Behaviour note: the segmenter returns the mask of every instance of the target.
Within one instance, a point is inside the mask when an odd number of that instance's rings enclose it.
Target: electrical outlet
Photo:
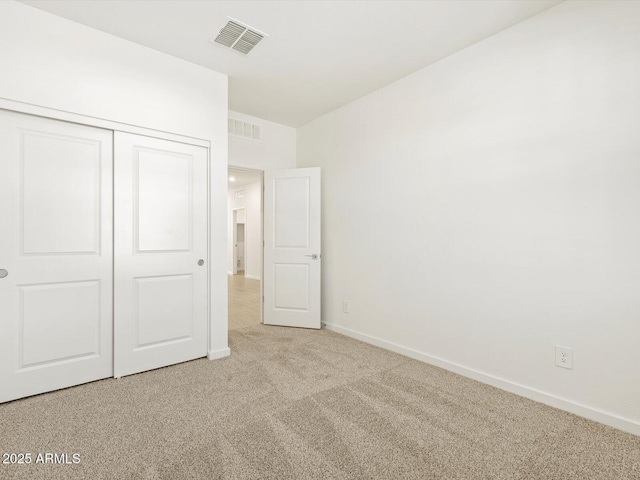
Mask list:
[[[350,302],[346,300],[344,300],[343,303],[343,312],[346,313],[350,313]]]
[[[556,345],[556,365],[563,368],[569,369],[573,369],[573,349],[566,347]]]

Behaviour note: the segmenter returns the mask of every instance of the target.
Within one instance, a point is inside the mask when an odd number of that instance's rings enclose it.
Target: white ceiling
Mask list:
[[[235,182],[228,181],[228,189],[235,189],[244,186],[248,184],[256,182],[261,181],[261,174],[257,172],[245,170],[237,169],[233,169],[231,167],[228,171],[228,177],[235,177]]]
[[[23,0],[24,3],[229,75],[229,109],[297,128],[322,115],[559,3],[562,0],[521,0],[319,1],[103,0],[88,1],[66,0]],[[247,56],[209,42],[226,20],[228,15],[270,35]]]

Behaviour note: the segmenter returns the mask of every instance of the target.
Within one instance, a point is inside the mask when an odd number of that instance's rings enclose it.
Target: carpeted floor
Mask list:
[[[349,479],[640,479],[640,438],[630,435],[334,333],[257,325],[230,332],[232,357],[218,361],[198,360],[116,380],[110,379],[0,405],[0,451],[5,452],[79,453],[81,461],[76,465],[0,465],[0,478],[59,479]]]

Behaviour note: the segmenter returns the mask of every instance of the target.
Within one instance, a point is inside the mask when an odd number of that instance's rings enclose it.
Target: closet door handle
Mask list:
[[[197,263],[198,265],[199,266],[203,266],[205,262],[203,261],[205,260],[201,259],[200,260],[199,259]]]
[[[317,260],[319,256],[318,254],[308,254],[304,256],[310,257],[314,260]]]
[[[0,269],[0,278],[4,278],[8,276],[8,271],[5,269]]]

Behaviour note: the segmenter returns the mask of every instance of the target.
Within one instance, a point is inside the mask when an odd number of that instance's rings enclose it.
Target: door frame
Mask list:
[[[259,227],[260,237],[262,240],[262,245],[260,249],[261,254],[260,265],[260,273],[259,277],[260,285],[260,323],[264,324],[264,280],[263,282],[264,270],[264,190],[265,186],[264,179],[264,169],[250,168],[240,166],[236,166],[228,162],[227,173],[229,169],[240,170],[255,173],[260,175],[260,182],[261,186],[260,193],[260,223]],[[246,269],[247,227],[246,222],[247,218],[245,209],[245,279],[246,277]],[[235,264],[233,270],[234,273],[236,271]],[[231,225],[235,225],[234,220]],[[239,207],[243,209],[247,207]],[[228,323],[228,316],[227,318],[227,325]]]
[[[233,260],[232,271],[233,275],[237,275],[238,270],[237,265],[237,259],[238,255],[237,246],[237,214],[239,210],[244,210],[245,219],[244,228],[244,238],[243,256],[245,264],[245,275],[246,273],[246,265],[247,241],[246,243],[247,235],[247,216],[246,207],[240,207],[232,209],[232,224]]]
[[[212,143],[208,140],[200,138],[182,135],[164,131],[110,120],[27,103],[0,97],[0,109],[40,117],[109,130],[113,132],[124,132],[203,147],[207,149],[207,252],[208,256],[207,269],[207,355],[210,360],[226,357],[230,354],[229,347],[223,350],[213,351],[212,338],[213,324],[211,302],[211,286],[212,282],[211,261],[213,257],[211,247],[212,229],[214,228],[211,213],[211,179]]]

